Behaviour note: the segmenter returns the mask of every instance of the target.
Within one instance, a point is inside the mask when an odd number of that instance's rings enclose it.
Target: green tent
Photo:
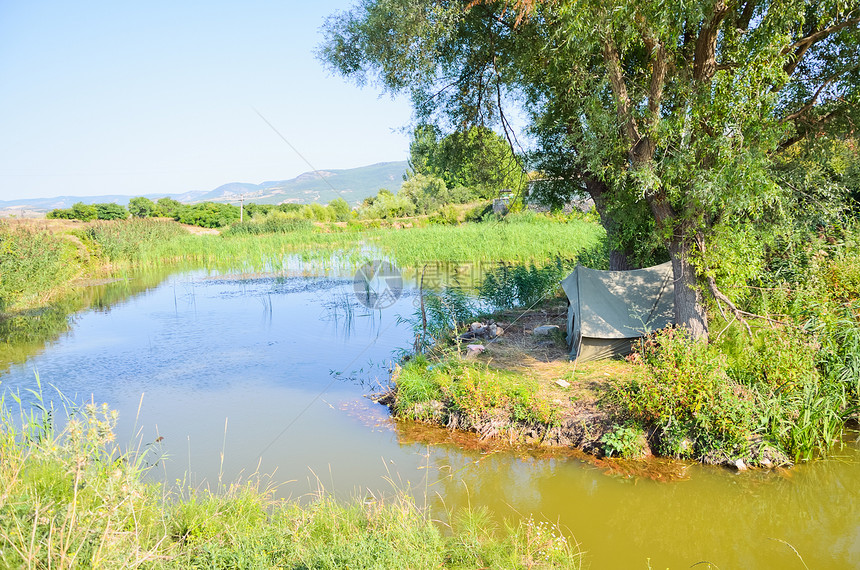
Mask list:
[[[594,270],[578,265],[572,273],[562,281],[562,287],[569,300],[567,331],[571,358],[587,361],[626,355],[631,352],[633,342],[648,332],[668,326],[674,322],[674,304],[673,275],[671,262],[649,268],[627,271],[608,271]]]

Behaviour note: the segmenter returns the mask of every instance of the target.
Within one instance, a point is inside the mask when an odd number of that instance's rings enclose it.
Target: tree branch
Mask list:
[[[781,55],[786,55],[793,51],[794,53],[790,60],[786,63],[783,69],[788,76],[792,76],[797,67],[809,49],[816,43],[841,30],[851,26],[860,23],[860,17],[856,17],[814,32],[806,36],[783,48]]]
[[[783,48],[782,55],[785,55],[792,51],[804,46],[809,46],[820,41],[828,36],[845,28],[860,23],[860,17],[855,17],[812,33]]]
[[[709,81],[716,71],[716,50],[719,28],[729,11],[725,0],[715,0],[711,16],[701,29],[697,38],[694,61],[693,78],[699,81]]]
[[[796,134],[779,144],[779,150],[782,151],[805,139],[810,133],[814,132],[815,127],[819,127],[824,125],[835,117],[840,109],[835,109],[817,120],[806,123],[809,128],[802,131],[797,130]]]
[[[737,24],[737,28],[745,31],[748,30],[750,22],[754,13],[757,4],[756,0],[749,0],[744,6],[743,10],[738,19]]]
[[[831,84],[838,75],[839,74],[833,74],[819,87],[811,98],[797,111],[781,119],[781,122],[793,121],[799,118],[813,108],[819,96],[824,89]]]
[[[720,304],[722,302],[731,310],[737,320],[741,322],[747,330],[748,334],[752,337],[752,331],[744,315],[750,314],[739,310],[730,299],[717,288],[714,277],[709,275],[707,278],[707,282],[709,290],[717,302],[717,306],[724,319],[728,320]]]
[[[667,61],[666,52],[662,43],[656,41],[647,34],[643,34],[643,39],[645,44],[651,55],[652,72],[648,95],[648,105],[650,116],[649,126],[653,128],[659,120],[660,116],[660,108],[668,66]]]
[[[606,66],[617,108],[617,116],[630,146],[634,146],[641,139],[635,119],[632,114],[630,98],[622,72],[619,53],[612,38],[607,36],[603,42],[603,53]]]

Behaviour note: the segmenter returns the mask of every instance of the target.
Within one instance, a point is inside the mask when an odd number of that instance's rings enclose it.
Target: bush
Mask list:
[[[126,208],[118,204],[112,203],[98,203],[93,205],[95,206],[97,219],[102,220],[119,220],[129,218],[129,213]]]
[[[683,330],[668,329],[657,333],[641,343],[639,354],[647,368],[645,375],[615,389],[616,396],[634,419],[658,427],[666,437],[676,433],[692,434],[696,444],[696,451],[700,457],[715,451],[726,450],[742,455],[748,451],[748,441],[754,430],[754,395],[730,379],[726,371],[726,358],[707,344],[691,341]],[[666,442],[660,451],[670,452],[671,442]]]
[[[155,216],[157,206],[149,199],[145,197],[136,197],[129,200],[128,210],[131,215],[138,218],[145,218]]]
[[[203,202],[205,203],[183,206],[174,213],[174,219],[182,223],[208,228],[218,228],[227,226],[237,221],[239,217],[239,208],[233,205],[210,202]]]

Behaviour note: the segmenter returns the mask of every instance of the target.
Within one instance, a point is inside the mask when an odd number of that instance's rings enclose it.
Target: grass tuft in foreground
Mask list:
[[[114,443],[113,427],[118,416],[106,406],[69,407],[64,414],[69,418],[62,430],[55,428],[56,411],[38,401],[35,411],[14,414],[5,400],[0,405],[0,564],[4,568],[136,567],[153,568],[579,568],[580,554],[554,526],[530,519],[499,528],[484,509],[451,512],[448,523],[435,522],[402,491],[392,497],[342,503],[321,492],[303,502],[274,500],[271,489],[258,483],[235,483],[216,493],[205,490],[184,491],[184,498],[160,485],[145,482],[146,453],[123,454]]]

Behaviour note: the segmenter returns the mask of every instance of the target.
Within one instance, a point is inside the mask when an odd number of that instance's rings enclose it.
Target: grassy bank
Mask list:
[[[711,306],[711,343],[695,343],[680,330],[669,329],[651,334],[625,361],[579,364],[570,361],[562,338],[535,337],[531,330],[544,323],[566,327],[566,309],[560,297],[532,308],[481,315],[454,299],[426,300],[427,325],[416,315],[416,332],[429,331],[433,341],[429,354],[408,360],[395,377],[395,389],[388,402],[399,417],[475,431],[482,437],[499,437],[510,441],[580,447],[595,454],[634,457],[652,454],[740,467],[784,465],[827,455],[848,422],[856,422],[860,408],[860,242],[856,228],[835,239],[827,234],[811,240],[777,281],[749,286],[739,300],[746,311],[760,314],[763,318],[749,317],[747,323],[723,319],[717,307]],[[542,271],[519,271],[500,280],[486,279],[481,291],[485,301],[498,306],[504,298],[524,309],[536,295],[522,295],[544,281]],[[468,355],[459,336],[474,319],[495,321],[506,333],[498,338],[476,340],[484,346],[482,354]]]
[[[238,482],[212,492],[200,489],[170,490],[160,484],[146,483],[146,447],[125,454],[112,442],[116,414],[104,406],[87,405],[71,410],[69,422],[60,429],[49,410],[13,414],[6,400],[0,406],[0,563],[5,568],[135,567],[158,568],[579,568],[580,555],[552,524],[530,520],[497,527],[484,510],[451,512],[445,521],[434,521],[403,492],[396,492],[390,497],[338,502],[321,491],[302,502],[275,500],[261,477],[246,483]]]
[[[599,247],[603,233],[598,225],[577,219],[561,221],[538,215],[519,215],[502,222],[468,223],[457,226],[429,226],[400,229],[390,228],[342,227],[335,224],[319,225],[298,225],[291,231],[260,234],[237,233],[233,235],[192,235],[172,220],[136,219],[65,226],[59,231],[50,231],[47,226],[10,226],[0,224],[0,293],[1,311],[42,306],[63,295],[76,279],[144,268],[154,268],[176,264],[225,270],[278,272],[287,268],[291,255],[327,263],[335,257],[338,263],[358,266],[369,259],[387,256],[400,266],[413,267],[432,262],[543,262],[558,257],[572,259],[582,252]]]

